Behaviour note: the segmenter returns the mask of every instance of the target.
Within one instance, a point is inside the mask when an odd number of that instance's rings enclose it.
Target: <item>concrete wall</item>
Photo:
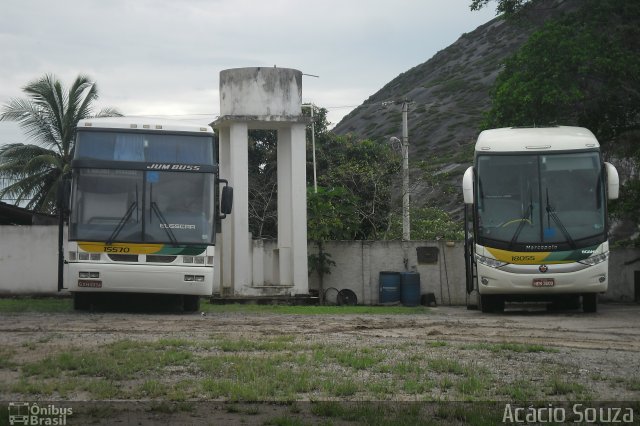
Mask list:
[[[414,271],[420,273],[421,294],[434,293],[438,304],[465,305],[463,247],[459,242],[449,247],[445,242],[413,241],[405,243],[398,241],[334,241],[326,243],[326,249],[336,264],[324,279],[324,288],[349,289],[356,294],[359,304],[377,304],[379,300],[379,277],[381,271]],[[57,226],[0,226],[0,294],[57,294]],[[280,285],[277,276],[278,251],[276,241],[253,240],[250,245],[251,249],[245,265],[251,270],[251,285],[241,289],[236,289],[235,295],[251,296],[290,294],[294,287]],[[633,302],[637,296],[634,283],[635,275],[640,275],[640,249],[612,249],[609,270],[610,280],[609,291],[600,299],[621,302]],[[426,263],[418,261],[418,250],[421,246],[437,249],[437,263]],[[318,276],[314,273],[309,278],[309,289],[318,289]],[[215,279],[214,292],[220,292],[219,278]],[[309,253],[317,253],[317,246],[309,244]],[[216,277],[221,272],[217,266]]]
[[[0,294],[57,294],[57,274],[58,226],[0,226]],[[67,233],[65,229],[65,245]]]
[[[466,303],[466,293],[464,287],[464,247],[458,242],[449,247],[445,242],[421,241],[402,242],[398,241],[333,241],[326,243],[326,250],[336,264],[329,275],[325,275],[323,288],[327,289],[332,287],[338,290],[349,289],[355,293],[359,304],[379,304],[379,287],[380,272],[385,271],[403,272],[408,271],[420,273],[420,294],[435,293],[437,304],[460,305]],[[437,261],[433,263],[418,262],[418,247],[431,247],[437,249]],[[314,273],[310,278],[310,289],[318,289],[318,276]],[[317,247],[310,244],[309,253],[317,253]]]

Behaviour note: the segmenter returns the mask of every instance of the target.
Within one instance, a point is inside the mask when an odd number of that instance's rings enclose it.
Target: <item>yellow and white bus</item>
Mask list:
[[[64,286],[73,294],[75,309],[87,309],[96,295],[106,292],[175,294],[183,296],[184,310],[191,311],[199,309],[199,297],[212,295],[217,210],[215,200],[219,181],[213,130],[208,126],[175,121],[119,117],[81,120],[78,124],[72,170],[68,250],[65,261],[68,266]],[[231,212],[231,187],[224,186],[220,209],[225,214]]]
[[[474,166],[467,168],[463,178],[463,191],[465,206],[465,236],[466,284],[468,293],[477,292],[478,305],[483,312],[503,311],[505,301],[528,301],[563,302],[578,308],[581,297],[584,312],[597,311],[597,295],[608,290],[608,246],[607,199],[618,198],[618,174],[614,166],[602,160],[599,143],[589,130],[577,127],[558,126],[541,128],[507,128],[486,130],[480,133],[475,148]]]

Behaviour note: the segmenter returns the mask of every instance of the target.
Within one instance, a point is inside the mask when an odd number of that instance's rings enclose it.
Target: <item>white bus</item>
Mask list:
[[[611,164],[603,162],[598,141],[588,129],[562,126],[539,128],[507,128],[487,130],[480,133],[475,148],[474,166],[467,169],[464,175],[466,287],[468,294],[477,291],[478,305],[483,312],[503,311],[505,301],[535,301],[554,302],[562,306],[578,307],[581,299],[584,312],[595,312],[597,308],[597,294],[607,291],[609,246],[606,200],[618,198],[618,173]]]
[[[183,296],[185,311],[198,310],[200,297],[212,295],[216,220],[215,199],[219,182],[217,178],[218,170],[213,130],[208,125],[196,125],[175,121],[120,117],[81,120],[78,125],[72,169],[68,250],[65,262],[68,266],[64,286],[73,294],[75,309],[89,309],[93,297],[105,292],[174,294]],[[230,213],[232,190],[224,185],[220,209],[223,214]]]

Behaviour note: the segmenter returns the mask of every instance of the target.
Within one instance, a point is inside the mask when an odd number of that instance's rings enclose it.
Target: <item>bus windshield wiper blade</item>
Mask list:
[[[177,245],[177,240],[174,235],[162,213],[157,205],[156,201],[152,201],[151,204],[152,211],[154,212],[160,221],[160,226],[164,229],[172,244],[175,246]]]
[[[133,211],[137,206],[137,201],[133,201],[125,213],[120,220],[118,224],[106,242],[107,245],[111,245],[117,237],[124,227],[126,223],[132,215]]]
[[[549,217],[551,218],[561,231],[571,248],[575,250],[576,246],[575,242],[566,228],[549,202],[549,192],[547,187],[546,189],[546,210],[548,217],[547,221],[549,222]]]
[[[530,202],[527,209],[524,213],[520,220],[520,222],[509,244],[509,249],[511,249],[516,242],[519,235],[524,227],[524,225],[527,220],[531,223],[532,216],[533,212],[533,204],[532,193],[531,188],[529,188],[530,196]]]

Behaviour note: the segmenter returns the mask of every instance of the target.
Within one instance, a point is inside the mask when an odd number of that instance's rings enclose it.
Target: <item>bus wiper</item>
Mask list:
[[[177,245],[177,241],[174,235],[156,202],[152,200],[151,205],[152,211],[154,212],[160,221],[160,227],[164,229],[172,244],[175,246]]]
[[[546,189],[546,211],[548,216],[547,218],[547,222],[550,222],[549,218],[551,218],[561,231],[571,248],[575,250],[576,246],[575,242],[557,215],[557,214],[549,202],[549,192],[547,187]]]
[[[478,187],[479,193],[478,208],[481,209],[482,209],[482,205],[484,201],[484,193],[483,188],[482,181],[479,176],[478,179]]]
[[[137,206],[137,201],[133,201],[125,213],[120,220],[118,224],[106,242],[107,245],[111,245],[117,237],[124,227],[126,223],[131,217],[134,210]]]
[[[527,209],[521,218],[518,226],[509,244],[509,249],[511,249],[516,242],[519,235],[524,227],[525,222],[528,221],[531,223],[531,218],[533,211],[532,193],[530,187],[530,202]]]

